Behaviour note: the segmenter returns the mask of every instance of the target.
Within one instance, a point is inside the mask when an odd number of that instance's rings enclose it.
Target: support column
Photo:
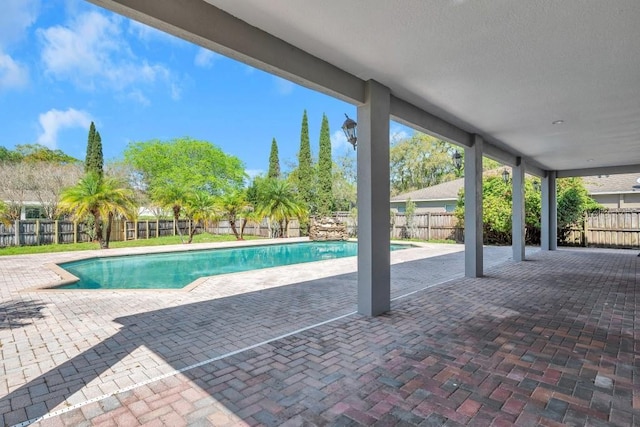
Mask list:
[[[465,171],[464,181],[465,219],[464,239],[465,247],[465,277],[482,277],[483,273],[483,217],[482,174],[483,140],[480,135],[474,135],[472,147],[465,147],[464,169]]]
[[[547,171],[546,176],[541,179],[541,250],[557,250],[557,203],[556,180],[556,171]]]
[[[517,157],[516,162],[516,166],[512,168],[512,242],[513,260],[519,262],[525,260],[525,238],[526,234],[525,221],[525,165],[521,158]]]
[[[358,217],[358,313],[375,316],[390,310],[390,238],[389,234],[390,214],[389,130],[390,112],[390,90],[375,81],[366,82],[365,93],[365,103],[358,107],[357,181],[358,195],[357,199]]]

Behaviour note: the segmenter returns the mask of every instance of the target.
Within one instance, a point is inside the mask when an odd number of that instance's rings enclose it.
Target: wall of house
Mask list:
[[[640,208],[640,194],[636,193],[627,193],[629,194],[624,194],[623,201],[624,205],[621,207],[626,208]]]
[[[626,194],[598,194],[592,195],[592,198],[602,205],[607,208],[613,209],[618,208],[640,208],[640,194],[632,193],[628,193]]]
[[[455,200],[441,201],[419,201],[415,202],[416,206],[416,213],[425,213],[430,212],[434,213],[443,212],[453,212],[455,209],[457,201]],[[399,213],[403,213],[406,211],[405,202],[395,202],[391,201],[390,204],[391,209]]]

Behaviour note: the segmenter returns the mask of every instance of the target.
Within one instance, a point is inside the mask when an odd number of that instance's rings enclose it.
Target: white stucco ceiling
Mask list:
[[[406,0],[398,1],[376,0],[325,1],[309,0],[206,0],[220,9],[364,80],[374,79],[389,87],[393,94],[468,131],[479,133],[498,145],[509,147],[533,159],[547,170],[563,170],[640,164],[640,0]],[[552,125],[555,120],[564,120],[562,125]]]

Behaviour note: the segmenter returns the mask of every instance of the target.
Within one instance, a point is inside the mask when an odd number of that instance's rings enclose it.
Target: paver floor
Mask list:
[[[392,312],[372,319],[354,314],[356,289],[353,259],[211,278],[190,292],[24,292],[26,288],[52,280],[41,263],[70,255],[51,255],[51,259],[19,257],[0,261],[0,350],[3,362],[0,374],[0,412],[5,426],[35,421],[39,425],[449,425],[640,425],[640,365],[637,310],[637,252],[618,250],[566,250],[528,253],[529,262],[508,262],[510,248],[486,248],[486,278],[462,278],[463,260],[459,247],[429,247],[392,253]]]

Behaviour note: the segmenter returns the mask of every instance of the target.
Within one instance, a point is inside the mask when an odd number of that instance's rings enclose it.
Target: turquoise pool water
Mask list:
[[[142,255],[121,256],[97,258],[60,264],[58,265],[80,279],[78,282],[58,287],[58,289],[179,289],[201,277],[316,261],[353,256],[357,255],[357,242],[303,242],[299,243],[254,246]],[[403,249],[411,246],[405,245],[392,245],[391,250]]]

